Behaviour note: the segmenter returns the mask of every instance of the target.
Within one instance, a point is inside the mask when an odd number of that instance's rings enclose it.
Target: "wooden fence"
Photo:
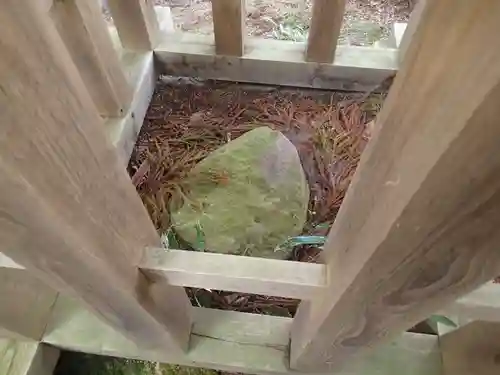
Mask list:
[[[161,9],[157,17],[151,0],[107,0],[116,29],[109,30],[97,2],[86,0],[2,0],[0,6],[0,247],[5,256],[0,257],[0,336],[22,345],[24,356],[13,359],[30,365],[32,375],[49,374],[59,349],[176,363],[245,373],[266,374],[318,373],[436,375],[497,373],[499,364],[500,292],[492,282],[474,291],[500,273],[500,161],[498,157],[500,78],[500,2],[459,0],[420,1],[398,49],[336,46],[345,2],[341,0],[316,0],[307,44],[245,38],[244,0],[212,0],[215,40],[194,35],[163,32]],[[306,87],[363,90],[374,87],[398,72],[376,124],[375,131],[325,245],[324,265],[162,249],[159,238],[125,170],[159,73]],[[183,286],[208,288],[302,299],[295,319],[191,307]],[[404,332],[437,311],[460,323],[456,330],[438,326],[438,336]]]

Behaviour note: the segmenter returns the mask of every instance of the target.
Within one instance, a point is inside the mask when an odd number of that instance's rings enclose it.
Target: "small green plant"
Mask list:
[[[438,323],[442,324],[448,327],[457,328],[458,328],[458,325],[449,318],[445,316],[439,315],[431,315],[427,320],[428,323],[433,327],[437,327]]]
[[[322,248],[326,240],[326,236],[299,236],[295,237],[288,238],[284,243],[277,246],[275,251],[280,251],[286,249],[291,249],[296,246],[303,245],[312,245],[317,247]]]
[[[172,227],[169,227],[165,233],[161,235],[161,240],[162,246],[166,249],[179,249],[181,248],[175,232]]]
[[[200,223],[199,222],[195,225],[196,233],[196,240],[195,249],[199,251],[205,251],[206,249],[206,237],[202,227]]]
[[[161,235],[161,241],[163,248],[168,249],[185,249],[187,248],[182,246],[181,242],[172,226],[170,226],[165,233]],[[196,235],[196,242],[193,246],[195,250],[202,251],[206,251],[206,237],[202,227],[199,222],[195,225]]]
[[[306,245],[315,246],[319,248],[319,249],[323,249],[323,246],[326,241],[327,236],[317,235],[301,235],[303,236],[290,237],[283,243],[279,245],[275,248],[275,251],[289,250],[294,248],[295,246]],[[329,229],[331,224],[327,223],[321,223],[314,226],[314,230],[321,229]]]
[[[274,39],[283,40],[287,40],[299,42],[307,40],[309,25],[305,24],[299,16],[295,14],[286,14],[284,19],[281,23],[277,24],[275,23],[276,26],[273,32]]]

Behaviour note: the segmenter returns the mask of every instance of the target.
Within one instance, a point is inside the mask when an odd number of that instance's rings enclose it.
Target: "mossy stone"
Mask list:
[[[171,205],[171,217],[176,232],[181,238],[200,250],[200,233],[201,231],[207,251],[261,257],[283,259],[289,256],[288,250],[275,251],[276,246],[281,244],[289,237],[300,234],[306,220],[309,197],[309,189],[297,151],[294,146],[281,132],[265,127],[260,127],[249,132],[213,152],[191,170],[187,178],[187,198],[179,209]]]

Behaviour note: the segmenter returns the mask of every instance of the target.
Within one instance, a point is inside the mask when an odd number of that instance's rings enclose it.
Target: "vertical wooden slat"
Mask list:
[[[346,0],[314,0],[313,4],[312,17],[306,51],[306,61],[312,62],[329,63],[333,62],[337,45],[338,38],[340,34],[345,7]]]
[[[187,346],[190,330],[190,303],[183,289],[169,286],[163,281],[147,279],[137,268],[144,246],[159,245],[160,241],[144,207],[112,147],[107,143],[101,120],[60,38],[47,14],[33,2],[6,0],[0,2],[0,45],[3,51],[0,57],[0,180],[0,240],[3,252],[56,290],[81,300],[108,324],[143,347],[178,352]]]
[[[130,105],[133,94],[124,74],[116,51],[113,46],[106,22],[102,16],[100,7],[97,0],[59,0],[54,2],[51,11],[51,16],[76,65],[85,84],[100,114],[106,117],[115,117],[123,115]]]
[[[216,54],[221,55],[240,56],[244,55],[245,24],[245,0],[212,0],[212,7],[214,30]]]
[[[500,160],[497,156],[500,136],[500,50],[497,37],[500,33],[500,2],[495,0],[471,1],[440,0],[429,3],[425,9],[406,58],[377,121],[373,139],[369,143],[325,246],[330,290],[315,296],[310,303],[302,304],[294,321],[291,345],[291,364],[294,368],[311,371],[323,367],[338,367],[367,350],[394,337],[465,293],[469,292],[500,273]]]
[[[402,63],[406,54],[410,44],[416,31],[423,13],[426,6],[427,0],[419,0],[416,4],[411,14],[409,21],[399,45],[399,59],[400,63]]]
[[[106,0],[117,30],[122,45],[124,49],[136,51],[148,51],[156,47],[160,40],[160,33],[159,26],[154,7],[154,0]]]

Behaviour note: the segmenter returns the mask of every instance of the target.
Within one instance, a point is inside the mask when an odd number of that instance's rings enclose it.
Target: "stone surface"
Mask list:
[[[281,244],[289,237],[300,234],[306,220],[309,197],[309,189],[296,148],[283,134],[266,127],[260,127],[249,132],[237,139],[230,142],[212,153],[192,170],[187,178],[188,194],[181,208],[177,210],[171,205],[172,220],[176,233],[195,248],[200,247],[200,232],[205,241],[206,251],[283,259],[289,255],[285,250],[275,251],[276,246]]]

